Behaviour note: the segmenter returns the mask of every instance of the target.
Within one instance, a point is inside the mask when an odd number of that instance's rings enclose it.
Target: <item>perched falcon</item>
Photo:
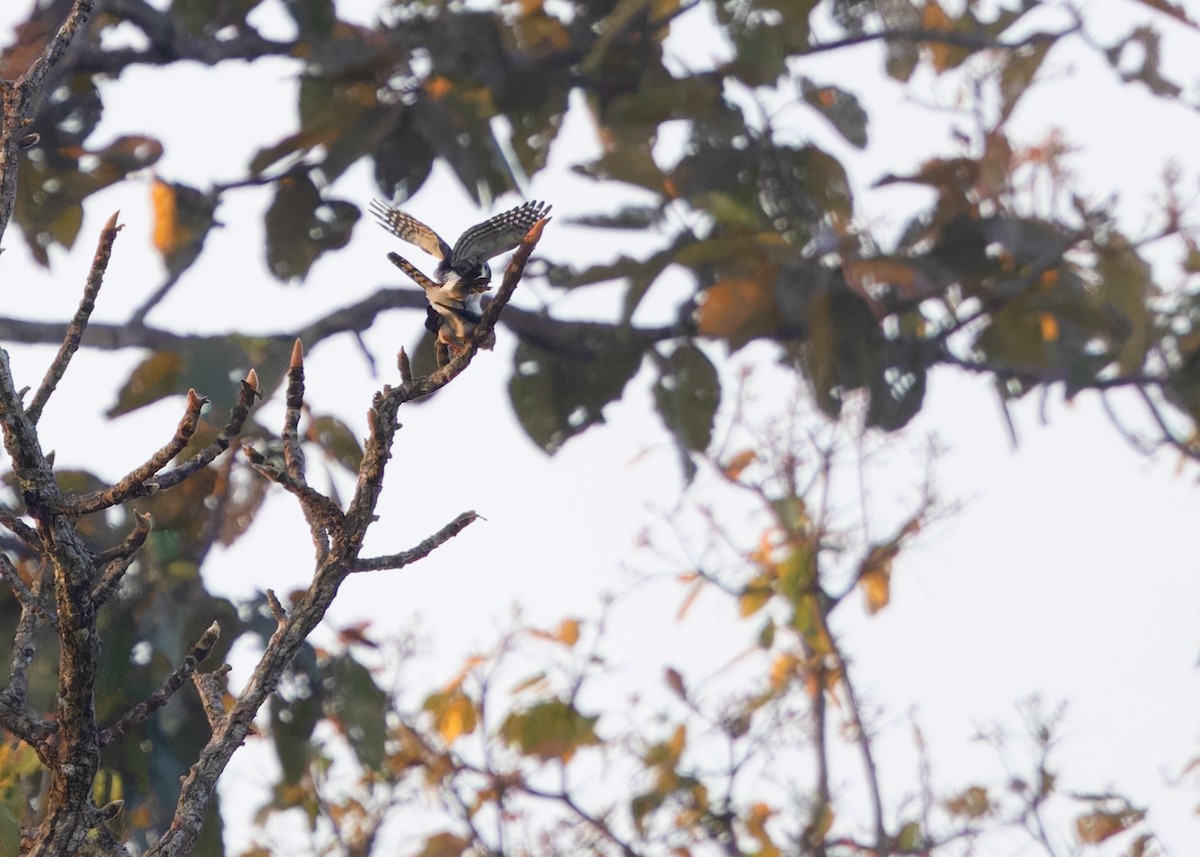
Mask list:
[[[397,253],[389,253],[387,258],[425,290],[428,301],[426,328],[438,335],[439,341],[455,348],[465,343],[482,317],[482,293],[489,290],[492,274],[488,260],[517,246],[532,226],[549,213],[551,207],[537,201],[531,201],[469,228],[459,238],[452,248],[432,229],[409,215],[374,199],[370,209],[381,225],[402,240],[421,249],[439,261],[432,280]]]

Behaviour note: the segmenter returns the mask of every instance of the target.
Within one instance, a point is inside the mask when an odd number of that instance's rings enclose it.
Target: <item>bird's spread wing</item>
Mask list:
[[[549,213],[550,206],[537,201],[531,201],[496,216],[465,231],[457,241],[450,258],[456,266],[480,263],[516,247],[534,224]]]
[[[448,259],[451,253],[449,245],[432,229],[409,215],[377,200],[371,200],[370,210],[384,228],[402,240],[419,248],[439,260]]]

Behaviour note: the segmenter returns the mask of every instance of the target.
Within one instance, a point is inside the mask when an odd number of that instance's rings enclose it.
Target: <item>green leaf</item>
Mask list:
[[[1123,236],[1116,234],[1097,247],[1097,272],[1101,278],[1100,295],[1105,302],[1119,312],[1129,327],[1128,334],[1117,350],[1116,359],[1123,373],[1131,375],[1140,371],[1150,350],[1153,333],[1153,324],[1148,303],[1156,293],[1149,266]]]
[[[395,202],[403,201],[417,192],[429,177],[435,155],[429,144],[415,126],[412,110],[404,112],[390,135],[383,139],[372,155],[375,166],[375,179],[385,196]]]
[[[352,473],[357,473],[362,460],[363,452],[357,436],[345,423],[336,417],[327,415],[314,418],[308,429],[308,437],[315,443],[333,460]]]
[[[19,821],[7,806],[0,804],[0,857],[17,857],[19,853],[21,829]]]
[[[266,214],[266,247],[268,267],[274,276],[283,281],[302,280],[307,274],[316,258],[325,251],[344,247],[348,242],[354,225],[361,215],[359,209],[351,203],[338,200],[323,200],[314,183],[306,176],[286,179],[278,183],[275,196]]]
[[[1001,107],[1000,112],[1001,122],[1007,120],[1019,100],[1027,91],[1052,44],[1047,42],[1034,45],[1027,45],[1010,52],[1005,61],[1000,78]]]
[[[600,740],[595,731],[599,716],[586,716],[580,713],[571,702],[563,700],[550,700],[535,705],[523,711],[510,714],[501,726],[500,733],[503,738],[522,752],[546,760],[556,759],[568,761],[580,747],[600,745]]]
[[[637,370],[642,360],[642,347],[639,343],[622,341],[619,337],[603,342],[590,343],[596,347],[575,354],[547,351],[522,339],[514,354],[514,371],[508,387],[514,410],[527,435],[548,454],[553,454],[570,438],[603,421],[602,406],[621,396],[625,385]]]
[[[836,86],[815,84],[808,77],[801,77],[799,83],[802,98],[819,111],[850,144],[860,149],[865,148],[868,142],[867,125],[867,114],[854,95]]]
[[[111,418],[127,413],[171,395],[186,393],[189,388],[210,399],[214,413],[218,416],[227,411],[236,401],[241,391],[239,379],[244,378],[251,368],[257,369],[263,394],[268,396],[282,377],[292,346],[287,336],[268,339],[228,336],[224,337],[199,337],[188,340],[176,350],[154,352],[135,368],[119,392],[117,400],[105,414]]]
[[[714,419],[720,400],[720,388],[717,370],[701,349],[691,344],[685,344],[676,349],[662,362],[661,373],[654,386],[655,405],[664,424],[682,449],[704,452],[711,442]]]
[[[384,763],[387,732],[386,716],[389,706],[389,696],[377,686],[369,670],[349,655],[345,654],[327,659],[323,672],[332,682],[333,692],[327,696],[326,709],[329,715],[338,725],[363,765],[376,770]]]

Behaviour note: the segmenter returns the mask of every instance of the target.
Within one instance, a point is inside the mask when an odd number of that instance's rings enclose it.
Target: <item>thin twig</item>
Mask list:
[[[796,53],[805,56],[828,52],[877,41],[900,42],[925,42],[949,45],[974,50],[1017,50],[1021,48],[1054,43],[1064,37],[1080,31],[1082,25],[1076,24],[1057,32],[1035,32],[1022,39],[1014,41],[1005,41],[988,37],[948,30],[936,30],[921,28],[906,28],[856,34],[832,41],[814,44]]]
[[[140,549],[153,528],[153,520],[151,514],[134,512],[135,525],[126,538],[122,543],[97,554],[94,561],[97,568],[102,566],[114,560],[130,557]]]
[[[267,588],[265,592],[266,599],[270,610],[280,627],[285,624],[287,620],[287,613],[273,589]]]
[[[27,409],[27,414],[31,422],[36,424],[51,395],[64,375],[71,359],[80,346],[84,330],[95,307],[95,303],[111,256],[112,247],[118,233],[122,227],[116,223],[120,212],[114,212],[103,228],[79,306],[69,325],[60,349],[48,368],[45,376]]]
[[[23,611],[31,611],[45,624],[51,627],[57,627],[57,619],[41,605],[40,601],[24,582],[14,565],[6,554],[0,552],[0,577],[8,582]]]
[[[28,548],[35,553],[40,553],[43,548],[42,540],[36,529],[22,521],[16,512],[0,505],[0,525],[8,529]]]
[[[131,728],[143,722],[155,711],[165,705],[172,695],[179,690],[197,668],[210,654],[220,635],[220,625],[214,621],[206,630],[185,658],[182,664],[168,676],[158,690],[132,708],[116,722],[98,733],[98,740],[101,747],[107,746],[120,737]]]
[[[215,440],[178,466],[161,474],[154,480],[157,490],[165,490],[173,487],[210,463],[228,449],[233,440],[239,433],[256,399],[261,397],[256,371],[252,368],[243,381],[238,400],[232,409],[226,425]],[[138,496],[136,492],[132,496]]]
[[[375,571],[402,568],[427,556],[434,550],[457,535],[480,517],[473,510],[461,514],[444,526],[437,532],[410,549],[389,555],[360,559],[354,567],[354,572]]]
[[[151,478],[160,471],[185,448],[199,426],[201,408],[210,401],[198,395],[195,390],[189,389],[184,413],[171,440],[157,451],[146,461],[108,488],[77,497],[65,499],[64,513],[76,515],[87,514],[115,506],[133,497],[156,493],[162,487]]]
[[[49,722],[39,719],[26,708],[29,670],[37,650],[35,633],[46,611],[43,605],[45,593],[50,584],[51,575],[44,563],[31,587],[31,603],[37,607],[28,609],[23,606],[13,639],[10,661],[10,673],[7,685],[0,693],[0,723],[12,733],[33,746],[41,753],[39,742],[55,729]]]
[[[303,412],[305,388],[304,381],[303,350],[301,340],[297,339],[294,344],[288,368],[285,401],[285,415],[283,429],[281,433],[284,461],[288,476],[298,485],[306,485],[303,449],[299,438],[298,427]]]

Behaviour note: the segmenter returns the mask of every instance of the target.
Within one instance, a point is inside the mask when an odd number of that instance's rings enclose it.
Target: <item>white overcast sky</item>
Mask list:
[[[913,710],[930,740],[940,782],[961,783],[981,771],[979,749],[968,740],[979,724],[1015,719],[1014,702],[1033,693],[1071,703],[1059,759],[1073,788],[1116,787],[1151,806],[1150,826],[1173,855],[1188,855],[1200,841],[1195,782],[1170,783],[1197,751],[1200,549],[1192,529],[1200,518],[1199,469],[1166,452],[1147,459],[1126,446],[1089,395],[1068,404],[1054,391],[1042,426],[1036,396],[1011,407],[1021,446],[1011,450],[993,391],[980,380],[943,370],[934,374],[923,413],[888,446],[870,492],[883,508],[912,496],[916,456],[932,431],[947,449],[937,464],[939,494],[964,509],[926,534],[897,567],[891,607],[868,621],[856,603],[842,622],[861,686],[885,710],[891,751],[881,762],[893,801],[912,789],[906,717]],[[431,403],[407,409],[369,553],[408,548],[466,508],[488,517],[411,570],[351,578],[333,612],[336,623],[370,618],[379,634],[417,624],[431,653],[409,673],[430,687],[444,681],[465,654],[488,646],[510,623],[514,604],[534,623],[595,614],[597,593],[628,589],[630,569],[666,572],[635,546],[636,534],[696,500],[720,496],[713,479],[704,477],[682,498],[675,455],[653,412],[644,371],[605,412],[607,420],[547,459],[520,432],[506,400],[512,337],[501,330],[499,345]],[[104,91],[106,113],[93,141],[101,146],[119,134],[146,132],[165,140],[160,176],[201,186],[241,176],[255,146],[294,128],[293,65],[279,60],[215,71],[197,66],[132,71]],[[1054,80],[1025,100],[1010,129],[1021,143],[1035,142],[1056,125],[1081,149],[1071,162],[1085,187],[1098,196],[1119,192],[1124,225],[1135,234],[1144,229],[1165,160],[1181,163],[1186,191],[1198,186],[1200,117],[1154,100],[1139,86],[1121,87],[1094,54],[1056,52],[1048,65]],[[363,220],[349,249],[324,258],[301,287],[281,286],[266,274],[262,250],[263,191],[242,191],[224,201],[204,255],[149,321],[179,330],[287,330],[396,280],[384,259],[390,238]],[[946,111],[932,111],[882,79],[880,50],[864,47],[807,61],[798,71],[856,92],[871,115],[872,144],[855,154],[808,112],[791,109],[798,131],[845,157],[857,187],[859,215],[899,229],[920,197],[895,189],[868,190],[879,175],[910,171],[927,156],[955,154]],[[161,264],[150,243],[148,176],[90,198],[81,237],[72,252],[53,251],[50,275],[33,267],[14,226],[0,264],[5,316],[63,319],[74,309],[100,226],[115,208],[124,224],[94,318],[118,322],[161,282]],[[117,476],[170,436],[181,402],[165,402],[111,422],[98,417],[140,355],[87,353],[77,360],[42,422],[43,442],[64,465],[97,465],[97,449]],[[609,651],[630,688],[659,681],[665,663],[708,675],[741,649],[750,630],[733,624],[730,607],[711,595],[688,621],[673,622],[683,589],[655,585],[617,612]],[[211,587],[235,597],[302,586],[311,568],[310,543],[301,515],[288,497],[274,496],[250,536],[205,567]],[[607,259],[617,247],[563,221],[614,204],[621,197],[564,171],[596,146],[589,119],[575,109],[553,153],[554,169],[535,178],[529,195],[552,202],[559,217],[542,246],[551,258]],[[391,377],[372,378],[353,341],[342,337],[309,353],[307,389],[315,411],[340,413],[363,435],[371,392]],[[479,216],[442,167],[406,208],[452,235]],[[416,343],[422,316],[393,312],[365,336],[385,373],[398,345]],[[560,314],[614,313],[611,291],[562,299],[530,282],[516,296],[524,307],[551,300]],[[1169,71],[1190,86],[1200,38],[1159,17]],[[696,36],[670,40],[669,51],[692,70],[719,56],[722,47]],[[336,194],[365,204],[376,193],[365,161],[337,183]],[[35,383],[53,349],[15,349],[12,357],[19,384]],[[1087,14],[1120,32],[1136,4],[1091,2]],[[920,76],[912,91],[925,103],[946,103],[952,90]],[[763,411],[787,396],[765,368],[758,389]],[[27,2],[0,3],[0,39],[25,15]],[[770,362],[771,349],[757,345],[730,360],[731,368]],[[463,475],[456,486],[434,476],[457,465]],[[363,17],[373,2],[338,4]],[[708,624],[719,619],[732,628],[727,640]],[[238,775],[253,783],[256,774],[243,763]],[[646,651],[662,648],[663,660],[648,662]],[[1164,282],[1176,287],[1179,276],[1163,268]]]

